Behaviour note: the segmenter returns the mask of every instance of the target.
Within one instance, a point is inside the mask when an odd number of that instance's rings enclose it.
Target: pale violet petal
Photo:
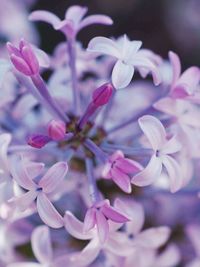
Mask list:
[[[53,253],[51,243],[49,227],[43,225],[42,226],[38,226],[33,232],[31,238],[31,243],[34,254],[38,261],[43,264],[47,263],[51,261],[53,257]]]
[[[155,117],[150,115],[146,115],[144,116],[139,118],[138,123],[139,121],[139,125],[142,130],[150,143],[154,151],[161,149],[166,142],[166,132],[164,127],[160,121]]]
[[[29,19],[33,21],[42,21],[46,22],[50,24],[55,28],[60,21],[60,20],[57,16],[52,13],[48,11],[38,10],[39,11],[34,11],[29,15]]]
[[[116,89],[121,89],[127,87],[130,83],[132,79],[134,74],[134,70],[133,66],[129,65],[128,65],[124,63],[120,60],[118,60],[115,65],[112,72],[112,82],[113,84]]]
[[[50,201],[47,197],[43,192],[41,192],[38,194],[37,201],[37,207],[38,213],[41,218],[45,224],[53,228],[59,228],[63,227],[63,219],[61,215],[58,212]]]
[[[172,67],[173,76],[171,77],[173,77],[172,80],[172,85],[175,84],[175,83],[178,79],[180,77],[181,71],[181,65],[180,60],[177,54],[171,51],[169,53],[169,57]]]

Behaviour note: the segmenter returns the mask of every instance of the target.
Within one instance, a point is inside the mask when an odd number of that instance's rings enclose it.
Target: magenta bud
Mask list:
[[[49,137],[50,137],[54,140],[57,141],[61,140],[65,137],[66,131],[66,126],[64,122],[62,121],[57,120],[53,120],[49,123],[48,127],[48,131]]]
[[[93,102],[94,105],[98,107],[102,106],[108,103],[111,97],[114,90],[113,86],[109,83],[107,83],[98,88],[94,91],[92,96]]]
[[[40,135],[37,134],[30,136],[28,140],[28,144],[33,147],[36,148],[41,148],[43,147],[52,140],[50,137],[44,135]]]
[[[9,43],[7,43],[7,49],[10,56],[11,61],[17,70],[25,75],[30,76],[32,76],[39,73],[39,63],[36,57],[30,44],[22,39],[19,44],[19,48],[15,47],[13,44]]]

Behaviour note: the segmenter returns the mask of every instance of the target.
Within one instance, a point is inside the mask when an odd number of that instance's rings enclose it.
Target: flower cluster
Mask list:
[[[22,40],[7,42],[5,58],[0,60],[0,84],[1,88],[0,111],[0,227],[1,234],[0,251],[0,266],[13,267],[27,266],[72,267],[96,267],[100,266],[127,267],[151,267],[200,266],[200,233],[198,201],[199,192],[200,126],[200,68],[193,66],[181,73],[181,63],[177,54],[170,50],[168,59],[164,59],[150,50],[142,48],[142,41],[131,41],[127,35],[118,38],[94,37],[85,49],[77,38],[78,33],[86,27],[93,24],[112,25],[112,19],[104,15],[86,15],[88,8],[76,5],[67,9],[64,20],[49,12],[41,10],[32,12],[29,17],[29,21],[41,21],[51,24],[54,30],[62,31],[66,40],[57,45],[53,54],[49,55],[26,40],[26,35],[22,31]],[[193,245],[195,256],[186,258],[184,244]],[[51,70],[49,79],[44,79],[46,69]],[[138,72],[142,80],[136,80],[134,73]],[[180,215],[183,208],[188,217]],[[195,222],[188,219],[190,215],[195,217]]]

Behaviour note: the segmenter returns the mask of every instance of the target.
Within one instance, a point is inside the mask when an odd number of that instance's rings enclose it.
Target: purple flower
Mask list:
[[[123,191],[127,193],[131,193],[131,186],[130,175],[132,175],[142,170],[143,168],[139,163],[133,160],[124,157],[124,154],[120,151],[116,151],[115,153],[111,155],[103,170],[103,177],[106,179],[112,179],[114,183],[116,183]]]
[[[129,219],[116,209],[110,206],[110,204],[109,200],[104,200],[94,204],[91,208],[89,208],[85,216],[84,223],[84,227],[83,232],[87,232],[96,226],[98,230],[98,233],[101,244],[102,242],[103,244],[108,237],[109,229],[109,225],[107,221],[108,219],[114,222],[119,223],[124,223],[128,221]]]
[[[55,30],[59,30],[63,32],[68,38],[71,38],[77,35],[80,30],[90,25],[95,24],[100,24],[111,25],[113,22],[111,18],[107,16],[103,15],[91,15],[84,18],[84,17],[87,12],[87,7],[77,6],[79,5],[74,5],[67,9],[66,13],[65,14],[65,19],[61,21],[57,16],[50,12],[41,10],[32,12],[29,17],[30,20],[37,21],[43,21],[48,23],[52,25]]]
[[[63,226],[63,220],[61,215],[59,214],[50,201],[48,195],[54,191],[62,182],[68,170],[67,162],[58,162],[48,169],[48,171],[40,178],[38,182],[36,180],[37,176],[41,175],[45,164],[41,163],[27,162],[22,159],[18,166],[12,167],[12,174],[15,180],[19,186],[28,191],[26,193],[16,197],[11,200],[14,202],[16,207],[22,211],[25,211],[34,201],[36,198],[37,206],[37,210],[41,218],[45,223],[51,227],[55,228],[59,228]]]
[[[95,37],[89,42],[87,50],[90,52],[96,52],[100,54],[104,54],[109,55],[117,59],[117,62],[116,62],[112,72],[112,82],[115,88],[119,89],[127,87],[130,83],[132,79],[134,74],[135,68],[139,70],[145,72],[145,74],[150,72],[153,76],[154,82],[157,86],[161,81],[159,71],[156,65],[152,59],[145,53],[143,53],[140,49],[142,45],[142,41],[130,41],[126,35],[124,35],[124,39],[119,41],[121,42],[116,42],[112,40],[105,37]]]
[[[34,53],[32,48],[29,43],[22,39],[19,44],[19,48],[15,47],[13,44],[9,43],[7,43],[7,47],[10,57],[11,60],[13,64],[18,71],[23,73],[24,75],[31,76],[35,75],[39,73],[39,63],[37,58]]]
[[[153,150],[153,154],[148,164],[145,169],[141,172],[135,175],[132,179],[132,183],[139,186],[146,186],[151,184],[155,182],[155,180],[159,178],[163,169],[163,165],[166,169],[168,174],[170,187],[171,192],[175,192],[179,190],[182,186],[183,181],[181,176],[180,167],[176,160],[171,156],[181,150],[181,145],[175,136],[168,140],[165,129],[162,124],[158,119],[154,117],[149,115],[145,115],[139,119],[139,124],[141,128],[149,142]]]

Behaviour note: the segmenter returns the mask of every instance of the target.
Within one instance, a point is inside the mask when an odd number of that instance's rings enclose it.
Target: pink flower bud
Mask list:
[[[66,126],[64,122],[62,121],[57,120],[53,120],[49,123],[48,127],[48,131],[49,137],[50,137],[54,140],[56,141],[61,140],[65,137],[66,131]]]
[[[19,48],[16,47],[12,44],[11,43],[7,43],[7,49],[10,56],[10,58],[13,64],[18,71],[28,76],[32,76],[33,75],[38,74],[39,70],[39,63],[31,47],[31,45],[23,40],[21,40],[19,44]]]
[[[51,141],[51,138],[45,135],[40,135],[36,134],[31,136],[30,136],[28,140],[28,144],[33,147],[36,148],[41,148]]]
[[[93,93],[92,100],[93,98],[93,104],[98,107],[101,106],[102,106],[108,103],[112,95],[114,89],[112,85],[108,83],[107,83],[96,89]]]

